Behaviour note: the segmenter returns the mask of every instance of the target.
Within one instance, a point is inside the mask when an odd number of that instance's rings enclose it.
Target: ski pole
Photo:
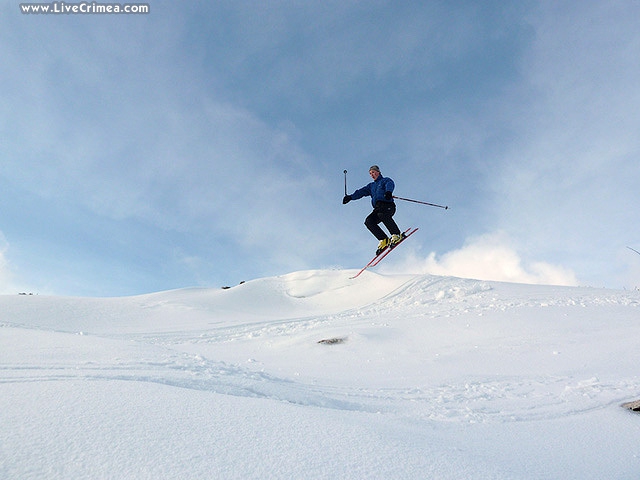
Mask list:
[[[345,168],[344,173],[344,180],[345,196],[348,195],[347,190],[347,171]]]
[[[395,199],[400,200],[407,201],[420,204],[427,205],[435,207],[442,208],[446,210],[448,209],[448,206],[445,206],[426,202],[415,200],[400,197],[394,196],[392,197]]]

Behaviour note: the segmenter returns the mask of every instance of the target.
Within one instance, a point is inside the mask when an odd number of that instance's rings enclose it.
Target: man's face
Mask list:
[[[369,171],[370,175],[374,181],[380,176],[380,172],[376,170],[371,170]]]

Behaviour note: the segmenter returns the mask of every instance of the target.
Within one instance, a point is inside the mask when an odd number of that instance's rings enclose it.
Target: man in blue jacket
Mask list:
[[[392,179],[387,177],[383,177],[378,166],[373,164],[368,171],[374,181],[357,190],[351,195],[345,195],[343,199],[343,205],[352,200],[356,200],[369,195],[374,208],[373,212],[366,218],[364,223],[371,233],[380,241],[375,255],[380,254],[383,250],[389,246],[392,248],[402,240],[400,230],[396,223],[392,218],[396,211],[396,207],[392,195],[395,185]],[[391,235],[390,239],[378,224],[383,223]]]

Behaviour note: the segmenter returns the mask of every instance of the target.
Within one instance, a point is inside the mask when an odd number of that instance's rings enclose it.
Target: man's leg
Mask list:
[[[380,241],[384,240],[388,238],[384,231],[377,225],[383,220],[379,216],[377,209],[375,209],[370,215],[366,217],[365,221],[365,225],[374,236]]]
[[[393,218],[392,218],[396,211],[396,207],[394,203],[389,203],[380,208],[379,218],[392,235],[400,235],[400,230]]]

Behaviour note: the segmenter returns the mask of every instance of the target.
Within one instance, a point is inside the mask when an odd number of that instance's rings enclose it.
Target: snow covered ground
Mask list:
[[[261,478],[444,479],[640,479],[640,415],[621,408],[619,404],[640,398],[640,292],[500,283],[424,275],[383,275],[367,272],[355,280],[348,279],[355,271],[318,270],[254,280],[227,290],[186,289],[125,298],[72,298],[16,295],[0,297],[0,479],[236,479]]]

